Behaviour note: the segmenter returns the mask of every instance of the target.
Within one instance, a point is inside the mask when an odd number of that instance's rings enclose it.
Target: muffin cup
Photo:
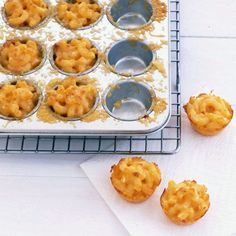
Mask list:
[[[45,0],[45,2],[46,2],[48,6],[49,12],[48,16],[43,19],[44,20],[40,22],[40,23],[33,27],[26,26],[22,27],[18,27],[10,24],[8,21],[5,10],[4,5],[1,10],[2,17],[5,23],[12,28],[14,28],[20,30],[36,30],[42,27],[49,22],[49,21],[52,16],[53,9],[51,4],[49,0]]]
[[[16,38],[11,39],[6,41],[5,43],[1,45],[0,49],[1,51],[1,49],[7,41],[11,41],[18,40],[22,41],[26,40],[30,40],[35,41],[38,45],[40,51],[42,55],[42,59],[40,64],[36,67],[31,70],[26,72],[20,73],[13,72],[3,67],[1,63],[0,64],[0,72],[10,75],[19,76],[23,76],[31,74],[37,71],[42,68],[45,63],[47,59],[47,54],[46,47],[40,42],[32,38],[27,37],[21,38],[16,37]]]
[[[47,104],[47,93],[45,96],[45,103],[49,111],[53,116],[59,120],[64,121],[76,121],[81,120],[86,117],[88,116],[96,110],[100,101],[99,93],[97,89],[97,94],[95,102],[93,106],[90,111],[83,115],[79,117],[71,118],[65,117],[60,115],[53,111],[51,107]],[[85,84],[89,84],[89,79],[77,78],[77,83],[87,85]],[[58,81],[58,83],[51,89],[57,89],[58,85],[61,84],[62,81]]]
[[[111,71],[117,74],[128,77],[133,76],[137,76],[142,74],[149,70],[155,58],[155,55],[151,48],[144,42],[140,40],[132,39],[126,39],[114,43],[107,49],[106,56],[106,62]]]
[[[92,28],[95,26],[101,21],[104,14],[104,12],[103,8],[99,2],[95,0],[90,1],[93,3],[97,3],[100,7],[101,9],[101,14],[99,18],[95,22],[83,27],[79,27],[76,29],[72,29],[64,25],[64,24],[57,16],[57,6],[54,7],[54,17],[57,22],[63,27],[69,30],[73,30],[71,31],[78,30],[84,30]],[[71,0],[63,0],[68,3],[72,3],[75,1]]]
[[[124,121],[136,121],[148,115],[152,112],[154,104],[155,93],[153,89],[145,83],[141,82],[137,82],[133,80],[122,80],[107,88],[103,96],[102,103],[105,110],[110,116],[116,119]]]
[[[38,84],[31,80],[19,78],[13,78],[15,79],[10,79],[4,82],[0,83],[0,87],[1,87],[6,84],[15,84],[18,80],[22,80],[27,82],[29,84],[34,86],[39,96],[38,95],[38,100],[37,104],[33,109],[32,111],[27,114],[27,115],[22,118],[11,117],[5,116],[1,114],[0,115],[0,119],[4,119],[9,121],[13,121],[22,120],[27,118],[33,115],[39,108],[42,102],[43,98],[42,90],[41,89]]]
[[[54,55],[54,48],[55,44],[54,44],[51,49],[50,53],[49,54],[49,60],[51,64],[52,67],[60,73],[64,75],[71,76],[81,76],[86,75],[92,72],[99,66],[100,62],[99,53],[97,53],[97,58],[95,64],[89,69],[85,71],[77,73],[67,72],[61,69],[55,64]],[[99,51],[98,47],[95,45],[94,44],[91,40],[89,40],[92,44],[97,50],[98,51]],[[71,41],[73,39],[67,39],[67,42]]]
[[[117,0],[116,3],[112,2],[107,9],[106,13],[107,17],[111,24],[112,24],[116,27],[125,30],[137,30],[143,28],[152,23],[154,17],[153,14],[154,11],[151,3],[147,0],[137,0],[133,1],[121,0]]]

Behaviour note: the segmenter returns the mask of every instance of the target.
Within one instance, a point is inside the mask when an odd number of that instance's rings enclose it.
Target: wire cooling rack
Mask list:
[[[95,136],[97,137],[75,136],[16,136],[12,135],[6,136],[0,136],[0,153],[17,153],[21,152],[30,153],[83,153],[124,154],[173,154],[179,150],[181,139],[181,128],[180,83],[179,65],[180,61],[179,36],[179,0],[170,0],[170,29],[171,51],[171,69],[172,83],[171,87],[172,91],[172,112],[170,121],[164,129],[159,132],[151,134],[147,136],[128,136],[124,137],[114,136]]]

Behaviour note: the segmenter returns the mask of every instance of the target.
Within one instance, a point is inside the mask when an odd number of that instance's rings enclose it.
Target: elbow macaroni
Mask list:
[[[162,195],[160,200],[161,206],[167,217],[175,223],[180,224],[189,224],[193,223],[205,215],[210,205],[209,199],[209,195],[207,193],[207,189],[204,185],[200,185],[195,182],[197,181],[184,181],[178,184],[173,181],[170,181],[167,189],[165,189]]]
[[[0,88],[0,114],[6,117],[11,117],[20,119],[25,117],[26,116],[35,108],[37,104],[39,99],[39,95],[34,86],[30,84],[23,80],[19,80],[15,83],[7,84],[2,85]]]
[[[28,27],[32,28],[36,26],[42,22],[49,14],[49,7],[47,3],[46,4],[44,0],[7,0],[4,6],[6,16],[7,20],[11,26],[16,27]]]
[[[33,40],[29,39],[12,39],[14,40],[9,40],[4,44],[0,50],[0,62],[3,68],[13,73],[18,74],[22,74],[30,71],[34,69],[38,66],[39,66],[42,61],[42,53],[37,42]]]
[[[80,39],[74,39],[70,41],[62,40],[55,44],[53,50],[54,48],[54,61],[56,66],[60,69],[66,72],[71,73],[80,73],[85,71],[88,70],[93,67],[97,60],[97,49],[92,45],[90,41],[84,38]]]
[[[156,188],[160,184],[161,180],[161,175],[160,171],[158,167],[155,163],[150,163],[146,161],[139,157],[132,158],[125,158],[121,159],[117,165],[112,166],[111,182],[117,192],[126,200],[132,202],[140,202],[144,201],[152,195]]]
[[[98,19],[101,15],[101,9],[99,5],[95,3],[93,3],[89,0],[77,0],[73,3],[68,3],[64,1],[61,1],[58,3],[56,11],[57,11],[57,18],[61,21],[64,26],[71,29],[75,29],[90,25],[91,24],[97,21]]]
[[[95,85],[87,83],[88,84],[84,84],[74,77],[68,77],[60,83],[59,83],[57,87],[53,89],[49,89],[47,92],[47,105],[58,115],[62,117],[69,118],[80,118],[89,112],[94,106],[96,102],[97,95],[97,91]]]
[[[192,125],[195,130],[204,135],[215,135],[228,125],[231,120],[233,116],[233,111],[230,105],[223,99],[219,97],[212,94],[201,94],[196,97],[191,97],[188,103],[184,107],[185,110]]]

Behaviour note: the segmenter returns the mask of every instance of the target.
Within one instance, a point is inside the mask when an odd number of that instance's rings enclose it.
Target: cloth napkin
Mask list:
[[[137,204],[128,203],[119,196],[113,188],[110,181],[110,170],[112,165],[118,162],[122,156],[117,156],[113,155],[107,156],[97,156],[81,164],[81,166],[93,185],[113,212],[131,235],[140,236],[164,235],[183,236],[201,235],[206,236],[231,236],[236,234],[236,134],[235,118],[225,130],[216,136],[210,137],[205,137],[200,135],[193,131],[185,115],[183,115],[182,124],[182,148],[178,154],[166,156],[161,155],[155,156],[144,156],[145,160],[155,162],[159,165],[162,175],[162,182],[153,195],[147,201]],[[160,206],[160,196],[167,184],[172,179],[178,182],[189,179],[195,180],[199,183],[207,186],[210,196],[210,201],[211,205],[208,212],[203,218],[192,225],[186,226],[181,226],[173,224],[164,214]]]

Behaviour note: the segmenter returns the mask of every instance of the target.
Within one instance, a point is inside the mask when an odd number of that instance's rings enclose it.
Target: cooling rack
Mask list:
[[[181,137],[181,110],[180,97],[181,93],[180,88],[180,72],[179,68],[180,64],[180,52],[179,29],[180,25],[179,18],[179,0],[171,0],[169,5],[170,9],[170,30],[171,52],[171,69],[172,83],[171,87],[172,91],[171,97],[172,103],[172,112],[170,120],[166,127],[159,132],[151,134],[147,136],[127,136],[123,137],[117,136],[42,136],[35,135],[28,136],[16,136],[12,135],[4,136],[0,136],[0,153],[86,153],[90,154],[94,153],[109,154],[159,154],[172,154],[178,151],[180,147]]]

